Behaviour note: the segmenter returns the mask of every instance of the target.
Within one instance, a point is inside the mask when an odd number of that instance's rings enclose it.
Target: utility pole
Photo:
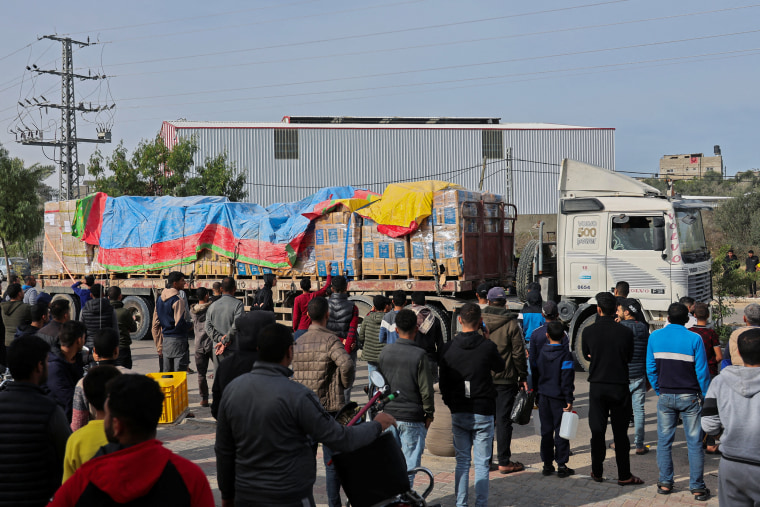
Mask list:
[[[92,45],[88,38],[86,42],[73,40],[68,37],[60,37],[53,35],[47,35],[40,38],[57,41],[62,44],[62,71],[48,70],[27,67],[27,70],[41,74],[61,75],[61,104],[51,104],[41,95],[42,101],[34,98],[34,105],[27,100],[29,106],[44,108],[47,113],[48,108],[61,109],[60,139],[44,141],[41,130],[20,130],[16,132],[17,141],[26,145],[47,146],[61,149],[59,164],[59,200],[79,198],[79,169],[77,144],[81,142],[92,143],[111,143],[111,127],[98,128],[97,139],[77,138],[76,121],[76,112],[87,113],[99,112],[114,108],[115,104],[93,107],[91,103],[87,106],[82,102],[76,104],[74,88],[74,79],[85,80],[107,79],[107,75],[78,74],[74,73],[72,46],[76,43],[80,48]],[[27,107],[23,103],[19,102],[21,106]],[[17,138],[20,133],[22,139]]]
[[[513,193],[514,181],[513,183],[512,164],[512,149],[511,147],[507,149],[505,174],[506,172],[506,202],[514,204]]]

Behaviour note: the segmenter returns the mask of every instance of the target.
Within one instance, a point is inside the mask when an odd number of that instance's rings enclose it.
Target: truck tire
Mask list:
[[[71,294],[60,293],[53,296],[51,302],[58,300],[64,300],[68,301],[71,311],[70,316],[70,320],[77,320],[79,315],[79,311],[80,301],[79,297]]]
[[[517,269],[516,278],[517,294],[519,299],[524,302],[527,297],[527,288],[528,284],[534,281],[533,272],[533,263],[539,244],[539,240],[530,240],[523,249],[520,257]]]
[[[124,308],[131,312],[135,319],[137,324],[137,330],[130,334],[131,340],[138,341],[146,338],[152,338],[150,330],[152,318],[152,302],[140,296],[128,296],[123,299]]]
[[[584,329],[596,321],[597,314],[593,313],[585,318],[580,325],[577,330],[575,337],[573,349],[576,361],[583,369],[584,371],[588,372],[590,363],[584,358],[582,350],[582,336]]]

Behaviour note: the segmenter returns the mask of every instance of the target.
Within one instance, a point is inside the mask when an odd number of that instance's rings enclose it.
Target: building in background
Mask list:
[[[196,164],[226,151],[230,162],[247,174],[248,201],[263,205],[300,200],[322,186],[349,185],[380,192],[390,183],[426,179],[445,180],[477,190],[482,177],[484,190],[502,195],[517,206],[518,214],[554,214],[557,210],[559,165],[564,157],[615,170],[614,129],[547,124],[501,124],[499,118],[333,117],[286,117],[276,123],[164,121],[161,136],[170,148],[180,139],[195,137],[199,149],[196,155]]]
[[[714,156],[705,156],[701,153],[690,154],[668,155],[663,156],[660,161],[659,177],[675,180],[692,179],[700,179],[709,171],[715,172],[723,176],[724,165],[719,144],[714,146]]]

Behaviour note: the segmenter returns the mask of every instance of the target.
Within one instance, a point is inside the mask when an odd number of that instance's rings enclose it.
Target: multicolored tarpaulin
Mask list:
[[[272,205],[265,208],[255,204],[232,203],[223,197],[124,197],[112,198],[99,193],[78,203],[76,212],[82,216],[76,229],[77,237],[98,246],[98,262],[109,270],[123,272],[154,270],[195,261],[199,252],[204,249],[209,249],[221,255],[243,262],[273,268],[285,268],[293,265],[311,220],[342,203],[353,211],[379,198],[375,194],[348,186],[325,188],[298,202]]]
[[[378,232],[393,237],[399,237],[407,235],[416,231],[422,221],[432,213],[433,199],[433,192],[449,188],[460,189],[464,187],[447,182],[434,180],[415,182],[391,184],[386,187],[381,199],[358,211],[362,217],[373,219],[378,225]]]

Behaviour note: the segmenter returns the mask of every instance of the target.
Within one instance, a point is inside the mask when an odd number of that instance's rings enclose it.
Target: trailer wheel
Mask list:
[[[141,340],[151,336],[150,332],[152,316],[150,301],[145,298],[137,296],[128,296],[123,299],[124,306],[133,316],[137,324],[137,330],[129,335],[133,341]]]
[[[597,314],[595,313],[586,317],[578,328],[575,337],[573,350],[577,362],[587,373],[589,370],[590,362],[583,357],[582,347],[583,333],[584,329],[596,321]]]
[[[530,240],[523,249],[518,264],[516,276],[517,294],[519,299],[524,302],[527,297],[527,288],[528,284],[534,281],[533,272],[533,265],[537,250],[539,247],[539,240]]]
[[[70,320],[77,320],[79,313],[80,300],[78,296],[64,293],[60,293],[53,296],[51,301],[62,300],[68,301],[70,309]]]

